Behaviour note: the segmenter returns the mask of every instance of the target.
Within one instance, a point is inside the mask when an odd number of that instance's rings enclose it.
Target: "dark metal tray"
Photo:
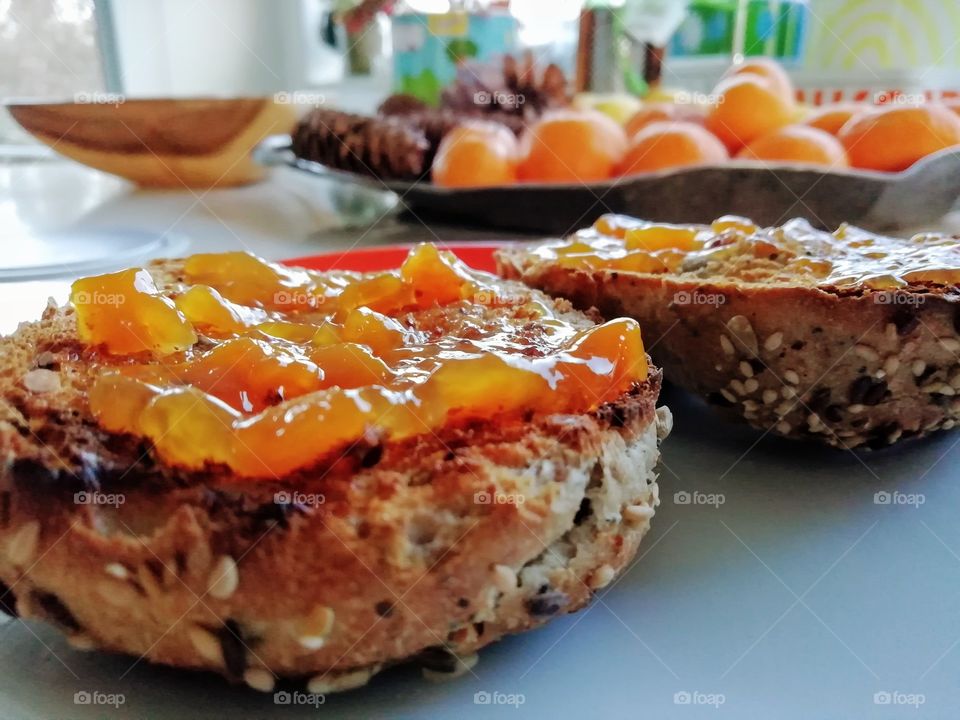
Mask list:
[[[960,148],[949,148],[922,159],[902,173],[888,173],[851,169],[825,171],[812,166],[759,164],[742,161],[657,172],[591,184],[520,184],[496,188],[444,189],[427,182],[391,181],[334,169],[295,157],[281,138],[268,139],[258,150],[260,161],[273,165],[288,165],[308,173],[396,193],[401,203],[415,214],[493,228],[563,234],[592,223],[601,213],[624,213],[655,221],[704,223],[726,214],[744,215],[763,225],[777,225],[792,217],[804,217],[817,226],[831,229],[845,221],[875,230],[894,230],[935,221],[949,211],[960,195]]]

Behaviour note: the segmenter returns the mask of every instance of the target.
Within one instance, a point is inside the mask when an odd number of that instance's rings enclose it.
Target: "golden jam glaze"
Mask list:
[[[374,274],[317,273],[275,265],[245,253],[192,256],[184,261],[176,280],[162,293],[146,270],[138,269],[76,281],[72,293],[81,339],[95,349],[100,367],[88,397],[93,415],[104,429],[146,438],[164,463],[196,471],[212,464],[226,466],[235,476],[275,478],[331,458],[363,438],[402,440],[471,421],[510,419],[533,414],[584,413],[615,399],[647,376],[647,360],[637,323],[625,318],[586,328],[569,323],[546,301],[466,266],[450,254],[427,243],[414,248],[399,270]]]
[[[693,279],[719,280],[845,288],[888,290],[915,285],[954,285],[960,282],[960,243],[954,237],[924,233],[905,239],[876,235],[846,224],[832,233],[816,230],[804,220],[794,219],[777,228],[761,228],[746,218],[725,216],[708,225],[679,225],[653,223],[619,215],[604,215],[594,225],[567,238],[535,245],[531,251],[533,258],[568,268],[603,269],[649,273],[683,274]]]

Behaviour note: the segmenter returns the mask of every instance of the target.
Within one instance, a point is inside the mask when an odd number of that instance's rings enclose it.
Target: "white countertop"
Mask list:
[[[117,247],[148,246],[145,252],[119,257],[97,253],[103,262],[81,274],[105,272],[123,265],[136,265],[153,257],[244,249],[273,260],[384,243],[442,239],[465,236],[464,231],[432,230],[412,216],[401,222],[395,217],[393,196],[329,180],[310,177],[288,168],[275,168],[265,181],[249,186],[205,191],[176,190],[158,191],[141,190],[127,182],[66,160],[49,159],[0,163],[0,230],[7,266],[41,251],[59,261],[68,253],[110,242]],[[70,273],[23,283],[22,277],[0,282],[0,334],[12,331],[21,319],[37,317],[49,296],[65,299]],[[496,233],[467,232],[466,236],[492,236]],[[0,273],[5,263],[0,257]]]

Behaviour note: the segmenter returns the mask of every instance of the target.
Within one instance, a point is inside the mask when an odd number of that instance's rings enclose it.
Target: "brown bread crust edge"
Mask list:
[[[595,308],[605,317],[629,316],[639,320],[649,352],[669,380],[701,396],[731,416],[743,418],[753,426],[785,437],[817,440],[840,448],[879,448],[904,439],[954,427],[960,417],[960,297],[954,288],[917,288],[884,294],[864,288],[854,292],[808,287],[762,286],[603,270],[571,270],[530,260],[522,247],[498,252],[499,273],[570,301],[578,308]]]

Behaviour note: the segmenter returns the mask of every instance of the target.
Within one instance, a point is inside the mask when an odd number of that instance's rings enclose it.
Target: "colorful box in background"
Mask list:
[[[789,70],[801,101],[815,105],[846,100],[877,103],[918,101],[957,97],[960,92],[960,2],[939,0],[808,0],[802,3],[771,0],[751,0],[748,4],[747,40],[744,47],[748,55],[760,53],[778,57]],[[692,0],[687,18],[670,42],[664,73],[671,85],[707,92],[731,61],[737,0]]]
[[[960,68],[960,2],[939,0],[748,0],[744,53],[796,60],[807,69],[856,73],[867,76],[883,71],[925,70],[931,68]],[[737,0],[691,0],[686,18],[669,45],[670,56],[681,57],[731,55],[734,46]]]
[[[438,103],[442,89],[455,79],[458,69],[471,64],[487,64],[499,57],[513,52],[517,44],[517,20],[507,12],[473,13],[458,12],[442,14],[406,13],[393,17],[392,28],[394,56],[394,91],[413,95],[431,104]]]
[[[844,100],[907,104],[956,97],[960,87],[957,70],[960,66],[960,2],[940,0],[810,0],[811,19],[804,65],[801,72],[793,74],[801,100],[814,105]]]
[[[766,55],[789,61],[802,59],[809,12],[807,0],[751,0],[747,4],[747,13],[743,48],[745,55]],[[687,17],[671,40],[668,52],[677,57],[728,55],[733,54],[738,0],[693,0],[690,4]]]
[[[935,68],[960,68],[960,3],[955,0],[811,0],[811,24],[805,66],[812,70],[847,72],[867,77],[886,71],[901,73],[916,70],[922,73]]]

